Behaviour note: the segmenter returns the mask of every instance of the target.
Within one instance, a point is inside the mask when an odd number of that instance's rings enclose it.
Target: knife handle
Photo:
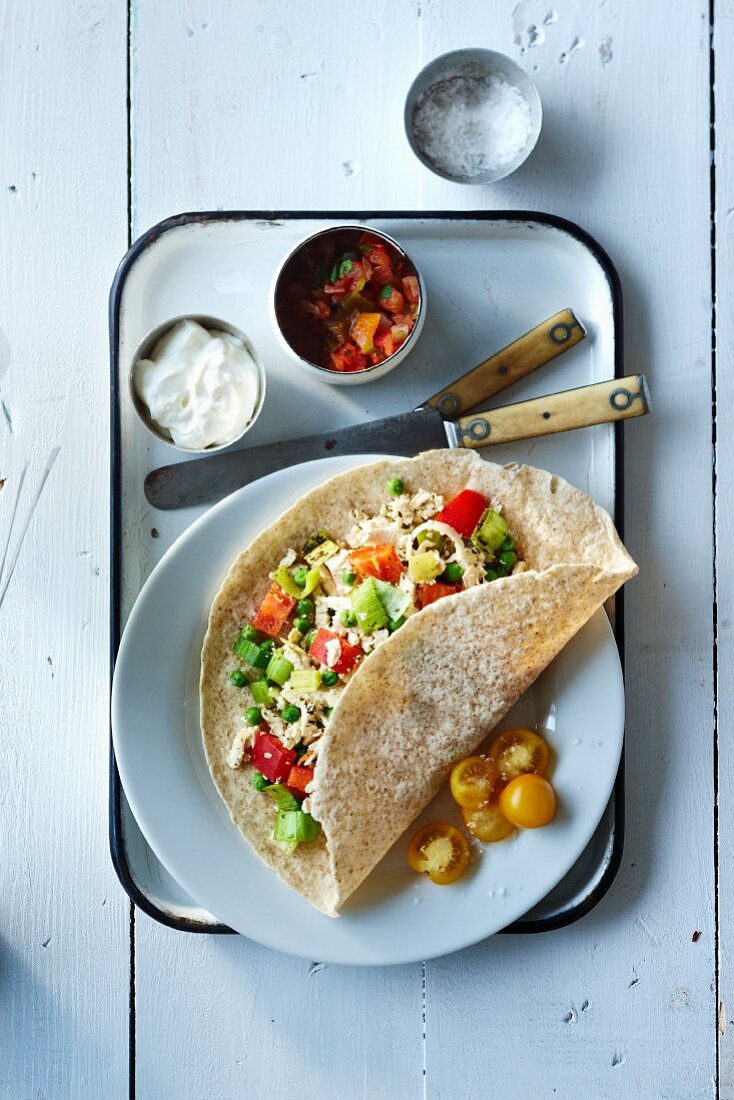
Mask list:
[[[453,422],[458,447],[476,448],[552,434],[563,431],[645,415],[650,411],[650,398],[644,375],[621,377],[466,416]]]
[[[571,309],[564,309],[546,320],[506,347],[481,363],[430,398],[424,404],[434,407],[445,417],[453,418],[489,398],[584,339],[586,331]]]

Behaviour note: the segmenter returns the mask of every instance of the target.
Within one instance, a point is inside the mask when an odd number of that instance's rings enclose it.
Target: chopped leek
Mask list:
[[[276,817],[273,834],[273,840],[277,843],[293,843],[310,842],[316,840],[319,834],[320,828],[319,824],[308,814],[299,809],[294,810],[278,810]]]
[[[369,634],[387,625],[388,616],[379,596],[375,579],[369,576],[351,592],[352,607],[357,619],[357,624],[365,634]]]
[[[268,782],[264,775],[256,770],[252,777],[252,785],[255,790],[259,791],[263,791],[268,784]]]
[[[301,598],[307,597],[313,593],[318,586],[321,580],[321,575],[320,570],[316,565],[307,572],[304,586],[299,594]]]
[[[310,534],[303,544],[302,549],[303,556],[306,557],[318,546],[330,539],[329,531],[321,529]]]
[[[266,672],[267,677],[282,686],[289,679],[294,668],[293,664],[277,652],[272,655],[267,665]]]
[[[418,532],[417,536],[416,536],[418,544],[421,545],[425,542],[437,548],[441,546],[444,536],[440,531],[431,528],[427,528]]]
[[[410,595],[398,587],[388,582],[376,579],[375,584],[379,597],[389,620],[395,620],[402,617],[411,604]]]
[[[316,567],[324,563],[325,561],[339,552],[339,545],[330,539],[326,539],[305,556],[307,561],[312,567]]]
[[[260,669],[264,669],[267,667],[270,655],[259,646],[240,635],[232,648],[236,654],[245,662],[255,668]]]
[[[434,580],[443,572],[444,564],[435,551],[426,551],[415,554],[410,560],[409,567],[411,575],[415,581],[420,583]]]
[[[483,518],[476,532],[476,536],[484,546],[493,551],[497,550],[503,543],[508,534],[508,526],[506,521],[499,513],[492,509],[488,509]]]
[[[280,783],[274,783],[263,788],[264,792],[276,803],[278,810],[287,811],[296,811],[300,809],[298,802],[286,786]]]
[[[288,855],[292,855],[298,847],[298,841],[278,841],[273,838],[273,842]]]
[[[272,699],[271,690],[266,679],[262,679],[250,683],[250,690],[254,703],[260,706],[270,706]]]
[[[288,567],[282,566],[274,570],[273,578],[278,585],[290,596],[297,599],[301,596],[302,591]]]
[[[289,687],[295,691],[308,692],[317,691],[321,685],[321,672],[318,670],[305,670],[295,669],[291,675],[289,682]]]

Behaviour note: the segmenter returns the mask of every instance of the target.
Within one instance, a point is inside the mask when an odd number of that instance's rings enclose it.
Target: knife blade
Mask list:
[[[443,436],[437,436],[436,417],[411,418],[407,424],[400,415],[371,423],[299,439],[250,448],[238,455],[215,456],[163,467],[148,474],[145,483],[145,492],[151,504],[162,509],[172,509],[216,499],[253,480],[284,466],[321,457],[339,448],[339,453],[368,453],[374,446],[396,454],[412,454],[419,450],[442,445]],[[551,316],[518,339],[485,360],[422,403],[417,409],[433,406],[444,417],[460,415],[553,359],[585,338],[586,330],[570,308],[566,308]],[[409,423],[415,434],[409,443],[405,433]],[[214,457],[228,459],[211,466]]]
[[[425,450],[444,447],[479,448],[644,415],[651,410],[645,377],[640,374],[555,393],[542,397],[464,416],[456,421],[448,421],[432,406],[330,432],[214,455],[204,460],[188,461],[159,468],[145,478],[145,496],[154,507],[165,510],[212,502],[267,474],[287,466],[327,456],[366,453],[388,453],[411,456]]]

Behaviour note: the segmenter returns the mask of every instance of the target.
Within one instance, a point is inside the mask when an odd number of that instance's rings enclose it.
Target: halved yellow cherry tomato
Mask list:
[[[502,733],[493,742],[490,748],[489,756],[496,766],[502,780],[511,780],[520,775],[530,773],[543,774],[547,768],[549,756],[548,746],[544,739],[533,731],[521,728],[513,728]]]
[[[485,843],[499,842],[514,832],[515,827],[504,815],[496,803],[492,803],[481,807],[473,809],[462,808],[461,812],[464,823],[471,834],[479,840]]]
[[[460,806],[470,809],[478,808],[488,803],[491,797],[498,778],[497,768],[491,760],[482,756],[472,756],[462,760],[454,766],[450,779],[450,787],[453,797]]]
[[[514,779],[505,787],[500,796],[500,809],[508,820],[519,827],[528,829],[537,828],[547,825],[555,816],[557,805],[554,789],[548,781],[539,775],[529,773],[521,775]]]
[[[410,866],[415,870],[428,876],[436,885],[448,885],[458,880],[466,869],[469,858],[469,845],[463,834],[455,827],[445,823],[431,823],[422,827],[414,834],[409,843],[407,855]]]

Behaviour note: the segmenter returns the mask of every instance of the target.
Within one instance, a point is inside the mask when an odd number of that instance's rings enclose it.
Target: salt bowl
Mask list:
[[[463,49],[442,55],[428,64],[416,77],[407,95],[404,118],[409,144],[420,161],[438,176],[454,182],[472,184],[494,182],[507,176],[524,162],[536,144],[541,129],[542,109],[537,89],[525,72],[505,55],[486,49]]]

